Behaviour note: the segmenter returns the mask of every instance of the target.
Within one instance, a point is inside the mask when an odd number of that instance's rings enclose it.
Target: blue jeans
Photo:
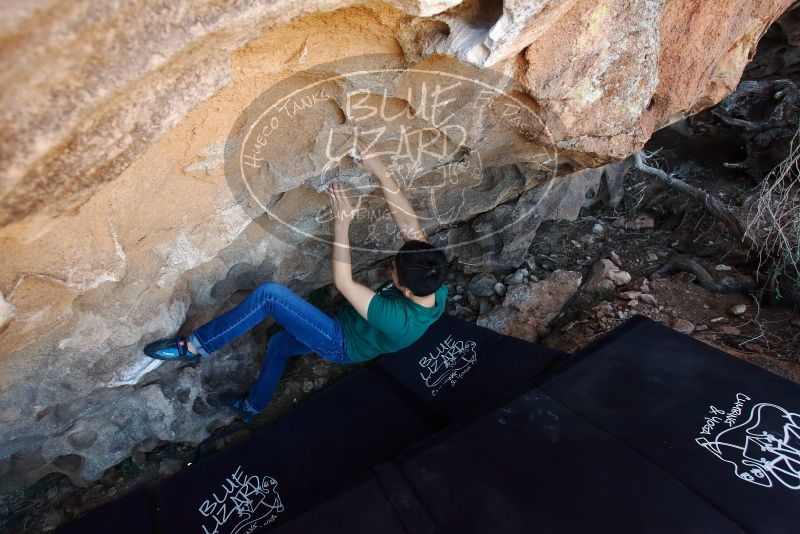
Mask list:
[[[269,402],[290,357],[313,352],[327,360],[338,364],[351,363],[347,358],[345,340],[341,323],[335,315],[321,310],[278,282],[265,282],[255,289],[251,294],[235,307],[194,330],[188,338],[202,356],[208,356],[270,316],[285,329],[270,337],[264,362],[255,384],[248,393],[247,401],[260,412]]]

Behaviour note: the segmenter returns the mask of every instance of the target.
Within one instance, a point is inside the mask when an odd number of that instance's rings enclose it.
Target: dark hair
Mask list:
[[[398,279],[401,285],[408,288],[416,296],[425,296],[434,292],[444,283],[447,273],[447,259],[444,253],[429,243],[417,240],[408,240],[401,248],[395,257],[395,263]]]

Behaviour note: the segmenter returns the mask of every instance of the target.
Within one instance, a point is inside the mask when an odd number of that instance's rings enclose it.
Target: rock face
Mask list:
[[[391,124],[379,146],[406,139],[391,114],[421,133],[416,147],[434,147],[441,157],[397,168],[433,239],[481,272],[483,264],[517,266],[540,222],[549,218],[573,217],[604,188],[612,191],[620,173],[581,169],[621,160],[643,144],[657,128],[716,103],[732,90],[766,28],[792,3],[788,0],[542,0],[519,2],[394,0],[361,4],[340,0],[301,2],[156,2],[17,0],[0,7],[0,422],[0,489],[18,487],[56,470],[81,483],[94,479],[146,439],[198,441],[226,418],[208,403],[207,394],[252,380],[255,355],[264,351],[249,338],[196,366],[159,365],[142,355],[142,346],[156,338],[189,331],[233,304],[230,298],[264,280],[277,280],[302,293],[330,282],[330,223],[323,215],[329,199],[309,186],[342,173],[366,194],[375,189],[347,158],[325,152],[346,145],[355,127]],[[265,180],[251,198],[232,185],[229,168],[259,117],[259,96],[283,82],[304,80],[308,88],[366,53],[385,58],[378,73],[323,83],[317,96],[282,111],[297,121],[261,145],[271,155],[256,169]],[[353,224],[353,243],[372,242],[372,250],[353,253],[354,269],[362,269],[399,246],[384,216]],[[437,80],[456,122],[439,119],[419,90],[434,72],[463,73],[464,84]],[[478,71],[506,86],[485,96],[472,77]],[[364,101],[385,115],[366,119]],[[366,207],[377,211],[382,200],[375,198]],[[475,102],[484,102],[487,113],[475,112]]]

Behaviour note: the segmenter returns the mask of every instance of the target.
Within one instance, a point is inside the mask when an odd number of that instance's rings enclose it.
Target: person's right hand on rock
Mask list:
[[[386,168],[381,161],[374,147],[368,148],[368,144],[358,138],[355,138],[356,146],[362,159],[359,161],[354,158],[354,164],[361,170],[375,174],[379,179],[386,172]]]

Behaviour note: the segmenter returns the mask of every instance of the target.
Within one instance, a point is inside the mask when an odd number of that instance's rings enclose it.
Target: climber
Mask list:
[[[392,260],[391,280],[387,280],[375,291],[353,280],[349,244],[349,227],[361,204],[361,198],[352,206],[340,183],[334,181],[328,188],[334,219],[333,282],[347,301],[332,313],[321,310],[281,284],[271,281],[264,282],[237,306],[197,328],[187,337],[179,335],[155,341],[144,348],[144,353],[153,358],[172,361],[197,361],[210,355],[270,316],[284,328],[269,339],[265,359],[256,382],[247,395],[224,394],[219,399],[237,412],[243,421],[250,422],[269,402],[290,357],[313,352],[327,360],[339,364],[365,362],[382,354],[398,351],[416,341],[444,311],[447,287],[444,283],[447,269],[447,260],[444,253],[429,243],[415,212],[394,178],[382,163],[377,152],[356,138],[359,159],[354,159],[356,166],[376,177],[393,218],[405,243]]]

